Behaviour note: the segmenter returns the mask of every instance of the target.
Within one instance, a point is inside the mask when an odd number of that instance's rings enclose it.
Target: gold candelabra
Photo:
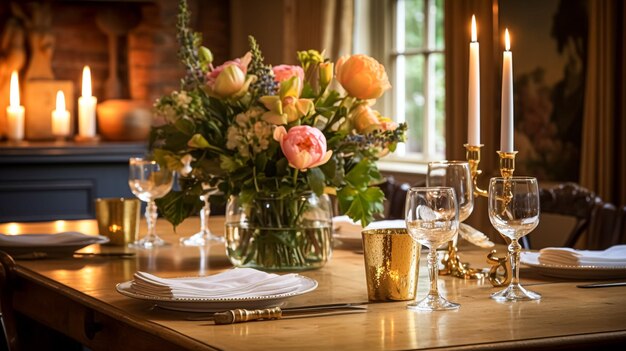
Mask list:
[[[511,278],[509,261],[507,256],[500,258],[496,256],[496,251],[492,250],[488,257],[487,261],[492,267],[489,274],[484,273],[481,269],[470,268],[469,264],[461,262],[456,245],[452,240],[448,244],[448,251],[442,260],[444,267],[439,273],[443,275],[450,275],[465,279],[482,279],[488,277],[492,285],[497,286],[507,285]],[[488,197],[488,191],[480,188],[478,184],[478,178],[482,172],[479,168],[483,144],[475,145],[464,144],[466,151],[466,159],[469,163],[473,186],[474,194],[477,197]],[[499,166],[500,172],[503,178],[508,179],[512,177],[515,170],[515,158],[518,151],[507,152],[501,151],[497,151],[499,158]],[[497,272],[504,270],[504,276],[500,277]]]

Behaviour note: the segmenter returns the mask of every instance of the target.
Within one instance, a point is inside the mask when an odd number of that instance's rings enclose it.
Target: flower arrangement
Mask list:
[[[272,66],[266,64],[254,37],[249,37],[250,51],[238,58],[214,67],[211,51],[200,45],[201,35],[189,30],[189,13],[184,0],[180,4],[177,27],[180,46],[179,56],[186,69],[180,90],[159,98],[155,108],[163,123],[152,130],[150,145],[158,162],[179,172],[179,188],[158,201],[159,210],[172,224],[177,225],[189,216],[197,214],[202,205],[199,198],[208,184],[220,187],[223,199],[235,194],[245,204],[260,198],[287,197],[309,191],[318,195],[331,194],[337,195],[339,210],[365,225],[373,220],[374,214],[382,212],[384,195],[376,184],[382,181],[376,162],[382,155],[395,149],[397,143],[404,141],[406,126],[396,124],[372,108],[372,103],[390,88],[385,68],[370,56],[354,55],[340,58],[335,64],[316,50],[297,52],[299,66],[284,65]],[[332,89],[338,83],[343,89]]]

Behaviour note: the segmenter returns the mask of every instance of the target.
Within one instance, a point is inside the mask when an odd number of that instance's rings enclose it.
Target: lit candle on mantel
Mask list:
[[[69,136],[70,124],[70,113],[66,110],[65,97],[63,91],[59,90],[56,96],[56,109],[52,113],[52,134],[57,137],[62,138]]]
[[[83,70],[82,79],[82,96],[78,99],[79,107],[79,136],[85,138],[93,138],[96,134],[96,107],[97,101],[96,97],[92,96],[91,75],[89,66],[85,66]]]
[[[471,37],[469,57],[469,74],[468,97],[468,145],[480,145],[480,88],[479,53],[479,44],[477,41],[477,32],[475,16],[473,14],[471,24]]]
[[[6,108],[7,114],[7,135],[10,140],[19,141],[24,138],[24,118],[25,108],[20,105],[20,98],[18,76],[17,71],[13,71],[10,80],[10,105]]]
[[[505,29],[505,50],[503,54],[502,88],[501,105],[501,147],[500,151],[505,152],[514,152],[513,141],[513,126],[514,112],[513,89],[513,76],[512,53],[510,50],[510,39],[508,29]]]

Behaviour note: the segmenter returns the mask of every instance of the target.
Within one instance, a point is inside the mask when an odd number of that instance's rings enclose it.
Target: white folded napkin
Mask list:
[[[562,247],[553,247],[545,248],[540,250],[538,259],[540,263],[544,264],[557,265],[584,266],[615,267],[622,266],[626,266],[626,245],[617,245],[602,251],[596,250],[580,250]]]
[[[61,232],[63,233],[51,234],[32,234],[10,235],[0,234],[0,247],[31,247],[54,246],[66,246],[108,242],[110,240],[103,236],[88,235],[78,232]]]
[[[338,235],[345,236],[358,236],[360,239],[361,232],[363,228],[360,223],[360,221],[354,221],[349,217],[345,215],[337,216],[332,218],[333,226],[333,232]]]
[[[405,229],[406,227],[406,222],[403,220],[383,220],[379,221],[371,222],[365,229],[369,230],[374,229],[399,229],[397,228]]]
[[[302,285],[302,279],[296,274],[290,274],[280,275],[268,273],[249,268],[236,268],[221,273],[209,276],[181,278],[163,278],[144,272],[136,272],[130,288],[135,293],[149,296],[169,298],[203,298],[207,299],[218,298],[239,298],[283,294],[299,291]]]
[[[406,224],[404,220],[384,220],[372,222],[366,226],[364,229],[359,221],[354,221],[344,214],[343,216],[339,216],[333,217],[333,229],[335,233],[341,235],[356,236],[360,237],[362,231],[368,229],[366,230],[375,229],[406,228]]]

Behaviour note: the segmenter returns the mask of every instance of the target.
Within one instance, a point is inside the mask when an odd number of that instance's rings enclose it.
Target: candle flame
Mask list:
[[[65,99],[63,91],[59,90],[57,93],[56,98],[56,110],[60,112],[65,111],[66,109],[65,103]]]
[[[506,28],[505,31],[505,49],[506,51],[510,51],[510,38],[508,28]]]
[[[477,31],[476,24],[475,15],[472,15],[471,28],[471,40],[472,42],[476,42],[477,40]]]
[[[19,107],[20,105],[19,87],[18,76],[17,71],[13,71],[11,75],[10,82],[10,106],[13,107]]]
[[[89,66],[85,66],[83,70],[82,77],[82,96],[84,97],[88,97],[92,96],[91,75]]]

